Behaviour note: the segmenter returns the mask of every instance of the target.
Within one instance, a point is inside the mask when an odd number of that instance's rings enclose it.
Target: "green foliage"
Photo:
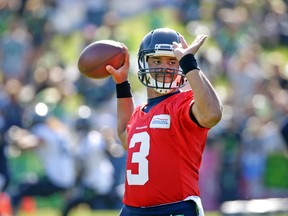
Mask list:
[[[142,13],[132,18],[134,19],[129,18],[124,20],[120,23],[119,28],[123,30],[120,32],[127,32],[128,36],[127,40],[123,41],[128,47],[133,52],[137,52],[142,39],[144,35],[145,35],[150,31],[156,28],[165,27],[172,28],[182,33],[186,29],[183,25],[177,21],[177,15],[175,10],[170,8],[162,8],[160,9],[150,10]]]
[[[287,182],[288,176],[288,159],[286,155],[284,154],[279,153],[275,153],[268,156],[267,160],[266,164],[267,163],[264,181],[267,187],[274,188],[288,188],[288,180]]]

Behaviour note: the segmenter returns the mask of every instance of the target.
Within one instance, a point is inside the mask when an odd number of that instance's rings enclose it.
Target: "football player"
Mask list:
[[[138,53],[138,77],[141,83],[147,87],[147,103],[135,108],[128,79],[129,61],[129,53],[126,47],[126,59],[124,65],[116,71],[111,65],[106,68],[111,74],[116,84],[117,104],[117,124],[118,134],[127,153],[125,192],[123,200],[124,205],[119,216],[159,215],[176,216],[189,216],[204,215],[198,186],[199,172],[203,150],[204,150],[208,131],[220,121],[222,114],[222,105],[214,89],[208,79],[200,69],[194,56],[207,37],[206,35],[200,35],[196,37],[192,44],[188,45],[183,36],[169,28],[159,28],[148,33],[142,40]],[[192,87],[187,90],[179,89],[187,83]]]

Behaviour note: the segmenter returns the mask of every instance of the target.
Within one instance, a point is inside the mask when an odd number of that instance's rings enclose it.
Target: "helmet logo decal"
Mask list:
[[[173,50],[173,45],[169,44],[155,44],[155,50],[169,50],[169,51]]]
[[[150,79],[152,77],[148,76],[147,79],[147,84],[150,85],[151,84]]]

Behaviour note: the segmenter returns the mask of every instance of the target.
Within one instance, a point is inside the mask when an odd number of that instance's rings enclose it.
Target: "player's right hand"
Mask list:
[[[128,74],[130,66],[129,51],[127,47],[123,44],[122,45],[124,46],[126,55],[125,58],[124,64],[118,69],[117,70],[110,65],[108,65],[106,66],[106,70],[111,74],[113,79],[116,84],[119,84],[127,80],[128,80]]]

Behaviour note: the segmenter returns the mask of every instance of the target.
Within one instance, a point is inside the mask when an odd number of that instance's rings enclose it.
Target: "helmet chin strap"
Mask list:
[[[167,89],[153,88],[153,90],[160,94],[164,94],[162,95],[167,94],[173,91],[173,89]]]

